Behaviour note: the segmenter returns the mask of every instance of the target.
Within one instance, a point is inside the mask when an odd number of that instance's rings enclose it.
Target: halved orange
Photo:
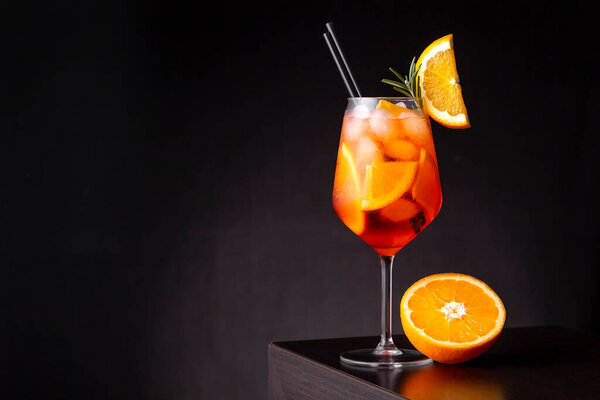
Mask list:
[[[359,234],[364,230],[365,224],[365,219],[364,214],[361,210],[362,193],[360,185],[360,180],[354,159],[350,150],[344,141],[340,147],[335,175],[333,195],[333,201],[334,207],[340,218],[354,233]]]
[[[363,210],[368,211],[384,208],[398,199],[410,188],[416,175],[417,165],[417,161],[396,161],[392,162],[377,162],[366,166],[365,173],[364,193],[361,206]]]
[[[419,68],[418,73],[425,110],[435,121],[447,127],[457,129],[470,127],[466,108],[463,98],[457,70],[453,45],[453,35],[450,34],[436,40],[425,49],[416,63],[416,67]]]
[[[482,281],[467,275],[455,273],[446,273],[428,276],[416,282],[405,293],[401,301],[401,320],[405,334],[416,349],[436,361],[449,364],[464,362],[478,356],[488,349],[499,337],[505,322],[505,308],[497,294]]]

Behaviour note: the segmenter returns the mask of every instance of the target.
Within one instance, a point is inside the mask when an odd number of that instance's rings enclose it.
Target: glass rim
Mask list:
[[[402,97],[387,96],[375,97],[364,96],[360,97],[348,97],[347,99],[348,101],[353,100],[359,100],[363,99],[370,100],[380,99],[407,100],[421,100],[424,98],[422,97],[410,97],[406,96]]]

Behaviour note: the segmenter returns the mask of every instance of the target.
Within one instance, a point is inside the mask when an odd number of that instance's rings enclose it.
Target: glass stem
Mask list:
[[[375,351],[377,352],[391,354],[400,353],[393,341],[391,332],[392,328],[392,269],[394,256],[380,256],[381,262],[381,313],[381,339]]]

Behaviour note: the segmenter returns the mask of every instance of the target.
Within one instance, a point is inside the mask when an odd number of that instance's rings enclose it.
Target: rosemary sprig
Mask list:
[[[415,67],[415,57],[413,57],[410,66],[408,75],[403,76],[392,68],[388,69],[401,81],[396,81],[388,79],[382,79],[381,82],[393,86],[393,89],[415,99],[419,107],[423,107],[420,100],[421,95],[420,82],[418,75],[420,67]]]

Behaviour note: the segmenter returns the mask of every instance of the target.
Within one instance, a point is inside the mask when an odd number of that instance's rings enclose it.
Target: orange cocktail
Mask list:
[[[442,197],[436,155],[428,116],[422,110],[415,99],[407,98],[350,98],[343,123],[337,161],[333,194],[333,206],[340,219],[356,234],[383,256],[393,256],[426,227],[437,215],[441,207]]]

